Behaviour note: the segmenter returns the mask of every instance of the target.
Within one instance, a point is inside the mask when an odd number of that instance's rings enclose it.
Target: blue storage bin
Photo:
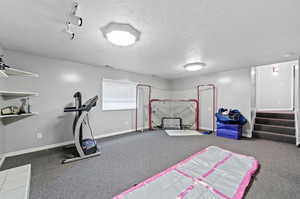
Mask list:
[[[242,125],[234,124],[229,124],[219,123],[218,121],[217,126],[217,130],[216,135],[219,136],[232,139],[240,139],[242,134]]]

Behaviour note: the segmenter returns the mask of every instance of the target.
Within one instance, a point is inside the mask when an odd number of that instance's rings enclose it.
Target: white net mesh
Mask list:
[[[136,126],[137,130],[141,130],[142,131],[149,128],[149,112],[150,88],[146,86],[138,86],[137,89],[137,103],[136,122]]]
[[[164,129],[181,129],[183,128],[182,124],[182,120],[181,118],[173,117],[169,118],[167,117],[163,117],[161,123],[161,128]]]
[[[182,121],[182,128],[185,129],[197,129],[197,101],[195,100],[152,100],[151,103],[151,120],[152,128],[172,128],[176,129],[181,127],[180,126],[179,121],[180,123],[179,117]]]

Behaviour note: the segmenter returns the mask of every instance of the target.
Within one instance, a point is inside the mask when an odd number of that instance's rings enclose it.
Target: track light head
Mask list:
[[[73,1],[75,2],[72,3],[72,6],[71,15],[76,15],[76,11],[77,12],[79,6],[78,2]]]
[[[80,17],[74,15],[70,15],[69,18],[69,23],[73,25],[75,25],[81,27],[83,23],[83,19]]]
[[[71,32],[69,35],[70,40],[73,40],[75,37],[75,33]]]
[[[4,62],[3,57],[2,59],[3,55],[1,55],[0,58],[0,70],[5,70],[6,68],[10,68],[10,66],[6,65]]]
[[[70,40],[73,40],[75,37],[75,33],[71,31],[70,27],[70,23],[68,22],[66,23],[66,27],[65,31],[69,36]]]
[[[75,38],[75,34],[71,29],[71,25],[75,25],[76,26],[81,27],[83,23],[83,19],[80,17],[76,15],[79,5],[78,3],[74,1],[72,4],[71,10],[68,16],[67,17],[66,27],[65,31],[69,36],[70,40],[73,40]]]
[[[73,25],[80,26],[78,27],[82,26],[83,20],[81,17],[76,16],[76,15],[79,5],[77,2],[73,2],[70,14],[69,15],[68,22]]]

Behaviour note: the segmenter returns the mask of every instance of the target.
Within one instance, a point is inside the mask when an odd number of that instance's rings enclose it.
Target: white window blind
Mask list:
[[[102,106],[103,110],[118,110],[135,109],[136,107],[136,84],[135,82],[131,82],[127,80],[121,80],[103,79],[102,85],[103,97],[102,96],[103,101]]]

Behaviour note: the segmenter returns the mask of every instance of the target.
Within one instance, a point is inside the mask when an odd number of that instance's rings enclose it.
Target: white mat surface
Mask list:
[[[166,133],[170,136],[192,136],[203,135],[202,133],[195,130],[165,130]]]
[[[30,186],[31,166],[30,164],[27,165],[10,169],[6,170],[0,172],[0,198],[3,199],[28,199],[29,197]]]
[[[258,168],[259,164],[255,158],[239,154],[214,146],[210,146],[169,168],[153,176],[129,189],[114,197],[111,199],[240,199],[244,198],[244,194],[254,175]]]

